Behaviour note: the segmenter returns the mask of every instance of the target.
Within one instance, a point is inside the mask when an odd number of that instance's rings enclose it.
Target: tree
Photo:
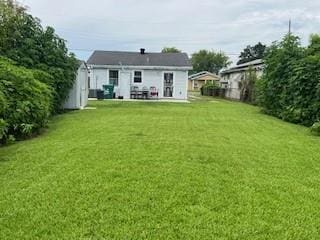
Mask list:
[[[162,53],[180,53],[183,52],[175,47],[164,47],[162,51]]]
[[[205,50],[200,50],[200,51],[193,54],[191,59],[193,67],[193,71],[196,72],[206,71],[218,74],[221,69],[226,67],[231,64],[228,57],[223,53],[222,52],[218,52]]]
[[[247,46],[241,53],[239,57],[240,59],[237,64],[241,64],[245,63],[258,59],[262,59],[264,55],[266,48],[266,46],[259,42],[259,43],[254,46]]]
[[[51,112],[52,102],[52,89],[46,84],[42,82],[39,78],[41,75],[42,80],[46,78],[50,79],[52,78],[49,74],[36,70],[32,70],[16,65],[16,63],[6,58],[0,57],[0,145],[5,143],[10,139],[18,138],[19,139],[29,137],[38,132],[42,128],[46,126]]]
[[[255,84],[257,80],[257,75],[255,69],[254,70],[251,66],[245,73],[244,78],[241,80],[240,85],[240,100],[244,102],[253,103],[254,103],[255,99]]]
[[[3,55],[3,51],[9,49],[17,44],[15,39],[21,38],[21,36],[20,31],[19,31],[17,26],[21,25],[23,21],[23,15],[26,9],[14,1],[12,0],[0,0],[0,54]]]
[[[54,106],[53,111],[58,113],[61,108],[68,95],[69,91],[73,84],[76,75],[76,71],[79,63],[73,54],[69,54],[65,41],[57,35],[52,27],[42,28],[40,20],[27,13],[25,8],[12,0],[0,0],[0,54],[13,60],[18,64],[25,67],[44,71],[52,75],[54,80],[48,83],[54,90]]]
[[[298,37],[289,34],[284,37],[282,41],[278,43],[274,43],[267,51],[265,59],[265,68],[263,76],[259,83],[259,88],[258,101],[265,111],[270,114],[287,121],[310,126],[315,122],[320,120],[320,36],[314,34],[311,38],[310,45],[306,48],[302,47]]]

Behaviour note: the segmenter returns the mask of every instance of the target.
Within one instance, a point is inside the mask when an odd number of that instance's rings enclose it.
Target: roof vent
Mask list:
[[[143,48],[140,49],[140,54],[144,55],[145,53],[145,49]]]

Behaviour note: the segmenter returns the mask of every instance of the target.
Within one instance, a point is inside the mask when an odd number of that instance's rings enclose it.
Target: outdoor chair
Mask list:
[[[144,99],[148,99],[149,97],[149,91],[148,87],[145,87],[145,85],[142,89],[142,98]]]
[[[133,99],[137,99],[138,97],[139,87],[137,86],[131,86],[130,98]]]
[[[158,91],[156,87],[150,87],[150,96],[151,98],[155,98],[158,99],[159,95]]]

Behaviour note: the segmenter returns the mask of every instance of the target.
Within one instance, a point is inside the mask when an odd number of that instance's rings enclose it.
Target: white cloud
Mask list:
[[[320,30],[320,1],[308,0],[303,1],[293,0],[241,0],[235,1],[213,0],[127,0],[87,1],[71,0],[67,1],[63,0],[25,0],[24,3],[28,5],[32,14],[39,17],[45,25],[52,25],[60,35],[66,39],[71,49],[136,50],[143,46],[150,51],[160,51],[163,46],[175,46],[189,53],[205,48],[209,49],[222,50],[230,54],[238,54],[247,44],[254,44],[259,41],[269,44],[273,41],[278,40],[288,31],[288,19],[292,19],[293,31],[301,36],[304,43],[306,43],[310,34]],[[82,58],[87,58],[90,52],[76,51],[77,55]],[[232,59],[236,60],[235,56],[231,55]]]

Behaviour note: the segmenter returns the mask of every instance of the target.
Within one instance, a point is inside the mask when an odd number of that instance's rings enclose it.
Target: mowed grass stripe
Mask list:
[[[90,102],[91,106],[98,109],[72,112],[54,118],[47,132],[37,138],[0,148],[0,239],[77,239],[82,238],[95,239],[264,239],[318,239],[320,205],[319,201],[320,139],[310,135],[307,128],[286,123],[260,113],[258,108],[238,103],[206,98],[189,104],[153,103]]]

